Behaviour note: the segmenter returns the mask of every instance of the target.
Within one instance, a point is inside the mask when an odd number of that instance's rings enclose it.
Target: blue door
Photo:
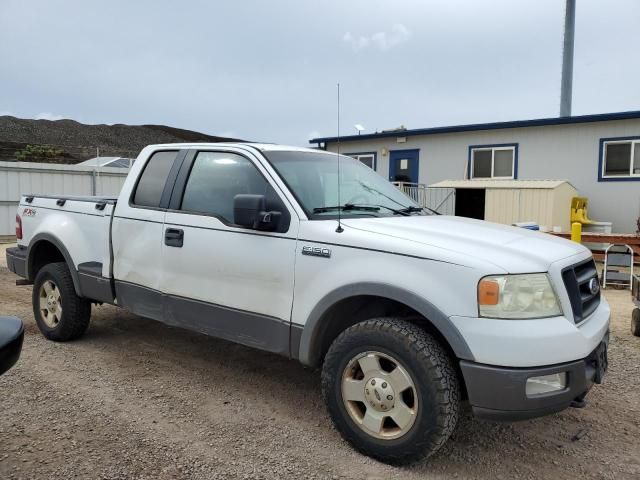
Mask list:
[[[393,182],[399,182],[418,183],[419,155],[419,149],[413,149],[409,150],[396,150],[390,152],[389,167],[389,180]]]

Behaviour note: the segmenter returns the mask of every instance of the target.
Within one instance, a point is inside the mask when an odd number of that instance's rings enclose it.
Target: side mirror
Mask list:
[[[0,317],[0,376],[11,368],[19,359],[22,348],[24,333],[24,328],[21,320],[15,317]]]
[[[266,201],[264,195],[244,194],[239,194],[234,197],[234,223],[243,227],[259,230],[272,231],[277,229],[281,216],[281,212],[275,211],[266,211]]]

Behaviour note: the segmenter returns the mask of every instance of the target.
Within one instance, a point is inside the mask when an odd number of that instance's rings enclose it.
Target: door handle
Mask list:
[[[165,229],[165,245],[173,247],[183,247],[184,233],[183,229],[170,228]]]

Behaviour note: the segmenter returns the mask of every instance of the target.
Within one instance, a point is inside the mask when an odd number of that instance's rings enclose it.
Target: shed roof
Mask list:
[[[454,188],[487,189],[554,189],[566,183],[573,188],[572,184],[565,180],[512,180],[490,179],[472,179],[468,180],[445,180],[431,185],[428,187],[441,188]]]
[[[102,167],[108,167],[129,168],[133,163],[134,159],[127,158],[121,157],[95,157],[79,163],[79,165],[95,166]]]

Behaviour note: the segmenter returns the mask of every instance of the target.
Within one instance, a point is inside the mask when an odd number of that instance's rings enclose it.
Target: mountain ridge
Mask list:
[[[6,115],[0,117],[0,160],[17,160],[19,152],[23,152],[28,145],[37,147],[35,155],[32,150],[24,161],[55,163],[77,163],[96,156],[99,149],[100,156],[117,156],[135,158],[141,149],[150,144],[192,142],[208,142],[243,141],[238,139],[212,135],[190,130],[158,124],[130,125],[120,123],[111,125],[105,124],[86,124],[70,119],[53,120],[39,119],[24,119]]]

